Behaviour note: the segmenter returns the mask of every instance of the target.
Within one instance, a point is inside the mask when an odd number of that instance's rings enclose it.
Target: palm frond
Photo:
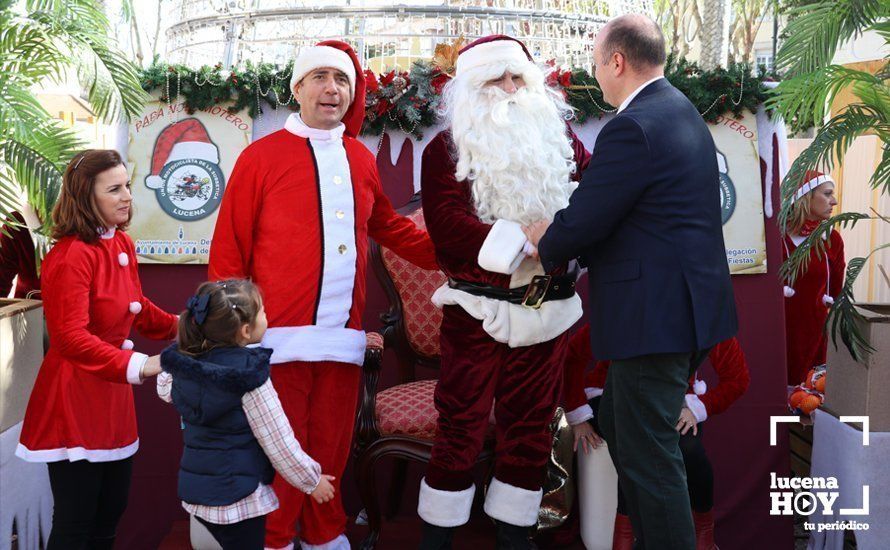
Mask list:
[[[51,119],[49,113],[43,108],[29,89],[12,82],[0,82],[0,124],[0,137],[25,140],[32,131],[34,124]]]
[[[30,14],[31,18],[45,25],[52,25],[56,42],[60,49],[68,48],[70,65],[75,68],[82,85],[87,91],[89,102],[98,116],[109,122],[121,119],[127,119],[138,115],[148,98],[147,94],[142,90],[139,81],[138,67],[128,59],[126,55],[112,45],[106,16],[94,0],[32,0],[34,11]]]
[[[890,147],[885,145],[882,151],[882,157],[872,176],[870,183],[872,187],[876,189],[883,187],[879,190],[884,194],[890,194]],[[884,139],[884,144],[888,143],[888,140]]]
[[[819,130],[813,141],[798,157],[792,164],[781,185],[782,206],[779,217],[780,227],[785,227],[792,205],[793,196],[808,170],[831,171],[837,159],[842,159],[856,137],[870,131],[878,133],[890,133],[890,123],[886,122],[882,114],[862,104],[852,104],[844,111],[834,117]]]
[[[872,250],[867,256],[853,258],[848,263],[843,289],[835,300],[826,323],[826,329],[831,335],[833,344],[837,349],[837,338],[839,334],[842,341],[856,361],[861,361],[875,349],[864,335],[861,328],[864,324],[865,320],[855,307],[855,299],[853,293],[853,285],[867,263],[873,255],[882,250],[890,248],[890,243],[885,243]]]
[[[57,47],[45,26],[27,18],[19,18],[0,28],[0,79],[14,81],[23,85],[30,85],[45,77],[62,73],[69,61]]]
[[[791,76],[813,72],[831,63],[841,43],[858,35],[863,30],[874,26],[890,15],[890,4],[884,0],[820,0],[789,10],[790,21],[786,29],[786,39],[779,50],[776,61],[777,68],[786,72]]]
[[[807,269],[812,256],[811,252],[815,250],[817,259],[821,260],[824,256],[826,244],[830,243],[829,234],[835,226],[847,228],[853,228],[859,221],[876,219],[876,217],[856,212],[846,212],[834,216],[824,221],[797,246],[780,268],[779,275],[788,285],[793,286],[799,276]]]
[[[9,167],[0,162],[0,233],[8,235],[7,227],[18,225],[11,219],[12,212],[19,209],[19,201],[17,197],[13,195],[12,190],[16,188],[16,184],[9,169]]]
[[[62,174],[60,158],[62,147],[47,147],[33,146],[19,141],[9,140],[2,144],[2,150],[3,162],[11,168],[16,182],[26,194],[29,203],[37,212],[43,223],[44,232],[49,231],[51,224],[51,211],[60,193],[62,182]],[[56,127],[55,132],[45,128],[37,141],[41,143],[54,133],[60,140],[66,143],[81,145],[78,139],[68,130]],[[52,158],[46,154],[53,154]]]
[[[771,93],[765,104],[767,109],[774,109],[781,114],[784,119],[790,120],[796,117],[805,119],[804,125],[817,125],[823,121],[832,102],[839,92],[851,86],[856,86],[866,94],[875,89],[883,89],[883,94],[887,94],[887,86],[874,75],[864,71],[860,71],[837,65],[831,65],[818,72],[799,75],[783,80],[779,84]],[[872,92],[880,96],[880,92]]]

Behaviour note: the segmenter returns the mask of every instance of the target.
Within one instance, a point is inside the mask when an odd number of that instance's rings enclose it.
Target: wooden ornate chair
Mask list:
[[[397,510],[404,488],[407,459],[425,463],[429,461],[436,429],[437,413],[433,401],[436,380],[416,380],[417,365],[438,369],[439,363],[439,334],[443,313],[430,302],[433,292],[445,282],[446,276],[438,271],[427,271],[411,264],[373,242],[371,246],[371,262],[389,300],[389,310],[381,315],[385,348],[395,350],[398,364],[397,385],[377,393],[381,361],[366,360],[364,370],[364,387],[356,425],[355,462],[360,494],[365,507],[370,531],[362,546],[363,550],[373,549],[378,539],[382,522],[375,467],[383,456],[401,459],[396,463],[387,511],[390,516]],[[421,228],[425,227],[418,194],[399,212],[410,218]],[[477,462],[489,461],[493,453],[493,430]]]

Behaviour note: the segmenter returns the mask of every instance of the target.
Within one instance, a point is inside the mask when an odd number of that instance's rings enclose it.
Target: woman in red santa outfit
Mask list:
[[[362,329],[369,236],[409,261],[427,269],[438,269],[430,238],[411,221],[395,213],[382,188],[373,154],[357,139],[364,118],[365,80],[355,52],[343,41],[325,41],[302,51],[293,64],[291,88],[301,110],[287,118],[284,128],[250,144],[239,156],[222,200],[210,252],[209,271],[210,279],[250,278],[262,289],[269,326],[262,345],[273,349],[271,379],[291,426],[306,450],[334,480],[337,496],[330,502],[319,504],[278,475],[272,484],[281,506],[267,518],[265,546],[275,549],[291,548],[299,526],[300,547],[304,550],[341,550],[350,548],[345,534],[346,516],[340,497],[340,484],[350,451],[367,336]]]
[[[709,353],[709,359],[718,376],[718,385],[709,391],[706,383],[695,375],[690,378],[686,401],[676,428],[681,434],[679,445],[684,461],[696,535],[696,550],[714,550],[713,487],[713,468],[702,443],[702,423],[710,416],[723,412],[744,394],[750,382],[748,367],[737,339],[733,337],[716,345]],[[586,455],[601,450],[603,443],[596,421],[596,413],[608,374],[609,361],[598,361],[594,369],[585,373],[586,366],[593,360],[590,345],[590,325],[585,325],[571,337],[564,373],[567,419],[573,428],[576,448],[580,447]],[[612,545],[613,550],[629,550],[633,548],[634,538],[622,493],[619,485]],[[583,492],[602,490],[581,478],[578,489],[582,492],[581,503],[585,502]],[[581,514],[586,514],[582,504]]]
[[[839,232],[831,229],[828,234],[824,254],[811,250],[808,266],[793,283],[785,286],[786,351],[787,357],[788,385],[792,386],[802,383],[811,367],[826,364],[827,341],[824,328],[829,309],[843,287],[845,265],[843,240]],[[787,233],[783,238],[783,260],[787,259],[802,242],[825,220],[831,217],[833,208],[837,205],[834,182],[829,176],[813,171],[807,171],[803,182],[794,195],[792,210],[789,218]]]
[[[139,444],[131,385],[161,372],[159,358],[134,351],[133,342],[127,339],[132,327],[148,338],[166,340],[175,338],[177,317],[161,310],[143,295],[138,273],[134,244],[124,232],[133,214],[129,177],[119,154],[112,150],[88,150],[74,157],[65,172],[61,194],[52,214],[54,246],[42,265],[42,293],[51,346],[43,362],[28,405],[16,455],[29,462],[46,462],[54,501],[53,525],[47,549],[112,549],[116,528],[127,502],[132,461]]]

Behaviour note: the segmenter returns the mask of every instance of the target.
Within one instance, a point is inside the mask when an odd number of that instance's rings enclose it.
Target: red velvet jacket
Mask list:
[[[786,353],[789,385],[801,384],[809,370],[826,362],[827,342],[824,328],[830,306],[822,299],[827,295],[833,299],[837,297],[843,287],[845,271],[844,244],[839,232],[831,231],[826,253],[820,260],[816,251],[811,251],[807,270],[798,278],[793,287],[794,295],[785,299],[786,325]],[[783,250],[783,260],[796,249],[796,245],[786,235]]]
[[[209,270],[210,279],[250,277],[262,290],[269,326],[263,344],[274,349],[272,363],[329,360],[361,364],[364,355],[365,337],[361,330],[361,320],[366,298],[366,272],[369,236],[409,261],[429,270],[438,269],[430,237],[409,220],[396,214],[381,187],[374,156],[361,142],[347,135],[334,141],[318,142],[294,133],[307,131],[291,125],[291,118],[285,128],[253,143],[240,154],[228,183],[219,212],[210,253]],[[332,259],[354,258],[354,262],[332,269]],[[343,320],[336,326],[324,321],[334,315]],[[330,206],[336,200],[350,206]],[[325,299],[335,292],[334,300]]]
[[[133,342],[127,339],[132,327],[148,339],[169,340],[176,336],[178,318],[158,308],[142,293],[133,241],[122,231],[116,232],[90,245],[74,237],[63,237],[49,252],[43,264],[43,303],[51,346],[40,368],[28,405],[16,454],[23,459],[34,462],[87,459],[92,462],[119,460],[133,455],[138,447],[136,416],[131,385],[138,382],[139,355],[134,358]]]

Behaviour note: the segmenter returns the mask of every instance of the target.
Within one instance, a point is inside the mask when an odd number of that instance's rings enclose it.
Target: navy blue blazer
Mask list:
[[[729,273],[722,232],[716,149],[706,124],[692,103],[664,78],[646,86],[627,107],[606,124],[597,139],[590,163],[567,208],[559,211],[537,247],[546,270],[576,257],[588,267],[589,287],[588,315],[590,319],[592,352],[597,359],[620,359],[656,353],[691,352],[708,348],[735,335],[737,326],[734,296]]]

